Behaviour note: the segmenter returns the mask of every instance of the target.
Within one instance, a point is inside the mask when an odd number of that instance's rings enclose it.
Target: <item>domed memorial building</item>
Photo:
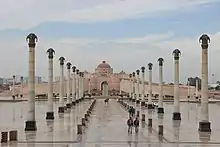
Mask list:
[[[103,84],[106,84],[108,88],[108,95],[112,96],[116,96],[119,95],[120,89],[122,90],[122,95],[129,95],[130,85],[129,73],[127,73],[122,70],[122,71],[118,73],[114,73],[113,69],[106,61],[102,61],[94,70],[94,72],[92,72],[84,71],[84,92],[87,96],[89,87],[90,84],[90,93],[97,96],[102,95],[102,90]],[[39,83],[41,84],[36,84],[35,89],[36,96],[37,95],[43,95],[48,94],[48,83]],[[174,92],[173,88],[174,89],[173,85],[168,84],[164,84],[163,87],[164,95],[171,96],[173,96]],[[180,99],[181,97],[185,98],[187,95],[187,86],[183,85],[179,85],[180,89]],[[57,80],[53,82],[54,90],[54,94],[59,94],[60,88],[60,84],[59,80]],[[160,90],[159,85],[156,83],[152,83],[152,89],[153,95],[158,95]],[[23,96],[27,98],[28,90],[28,85],[23,84]],[[145,85],[145,97],[148,93],[148,85],[147,78],[146,78]],[[16,90],[15,88],[16,93],[20,94],[21,85],[16,85]],[[190,90],[191,95],[194,95],[195,91],[195,87],[191,87]],[[65,79],[64,86],[64,93],[66,93],[67,89],[67,82]],[[137,84],[135,84],[135,88],[137,91]],[[141,91],[142,86],[140,85],[140,93]],[[141,75],[140,77],[140,83],[141,85]],[[146,76],[147,76],[148,73],[146,71]]]

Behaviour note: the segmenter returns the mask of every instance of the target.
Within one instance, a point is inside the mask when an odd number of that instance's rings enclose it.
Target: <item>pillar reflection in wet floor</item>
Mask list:
[[[59,132],[60,136],[64,136],[64,113],[60,113],[58,114],[59,118]]]
[[[36,131],[26,131],[25,134],[26,141],[35,141],[36,139]],[[28,142],[27,147],[35,147],[35,143],[29,143]]]
[[[51,147],[53,147],[54,135],[54,121],[52,120],[48,120],[46,121],[47,125],[47,133],[48,137],[47,135],[48,141],[50,141],[51,143],[46,146]]]
[[[179,138],[180,130],[181,120],[173,120],[173,130],[174,140],[173,138],[174,142],[177,142],[175,145],[175,147],[179,147],[179,143],[178,142],[180,141]]]

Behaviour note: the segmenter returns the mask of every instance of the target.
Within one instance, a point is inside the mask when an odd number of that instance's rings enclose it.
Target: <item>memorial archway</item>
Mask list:
[[[102,81],[104,82],[101,82],[100,88],[101,87],[102,96],[108,96],[108,82],[106,81]]]

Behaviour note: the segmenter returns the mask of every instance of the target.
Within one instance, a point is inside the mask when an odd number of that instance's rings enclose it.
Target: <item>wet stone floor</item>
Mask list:
[[[40,101],[36,102],[36,118],[38,131],[24,133],[24,125],[26,118],[27,102],[11,103],[0,103],[0,131],[14,129],[18,130],[18,142],[3,144],[0,146],[7,147],[147,147],[145,146],[152,147],[220,147],[220,115],[218,111],[220,108],[220,104],[210,104],[210,120],[212,124],[212,134],[198,134],[199,111],[200,105],[195,103],[181,103],[181,108],[182,118],[181,122],[172,122],[172,115],[173,107],[172,103],[164,103],[165,113],[163,116],[164,134],[162,138],[158,136],[158,117],[156,110],[151,113],[153,121],[153,126],[150,130],[147,125],[149,113],[147,109],[142,109],[138,106],[135,108],[140,111],[140,114],[144,113],[146,116],[146,122],[140,124],[139,133],[135,133],[133,129],[133,134],[128,134],[126,122],[128,118],[128,112],[115,100],[110,100],[108,105],[104,105],[104,100],[97,100],[96,104],[93,111],[88,124],[83,135],[78,137],[76,134],[76,125],[81,122],[81,119],[92,101],[85,101],[77,105],[62,115],[58,115],[57,110],[58,106],[57,102],[54,103],[55,121],[45,121],[45,114],[47,110],[47,101]],[[127,102],[131,105],[136,106],[131,102]]]

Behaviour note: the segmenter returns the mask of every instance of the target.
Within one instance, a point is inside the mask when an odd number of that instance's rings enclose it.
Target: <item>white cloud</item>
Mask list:
[[[64,1],[56,0],[18,0],[0,0],[0,29],[11,28],[18,28],[25,29],[30,28],[44,22],[51,21],[57,21],[80,22],[108,21],[123,19],[140,17],[145,16],[151,16],[157,12],[170,11],[176,10],[179,11],[184,11],[199,5],[204,4],[210,3],[217,2],[217,0],[183,0],[179,1],[175,0],[123,0],[125,1],[117,0],[68,0],[62,0]]]
[[[179,48],[182,53],[180,60],[181,81],[185,80],[187,76],[200,76],[201,70],[201,49],[198,40],[200,34],[197,36],[189,38],[169,38],[171,33],[165,34],[154,34],[142,37],[134,38],[123,38],[115,40],[110,40],[90,38],[69,38],[58,40],[48,40],[50,39],[41,40],[37,43],[36,54],[36,74],[38,75],[47,77],[47,63],[46,49],[53,47],[56,52],[54,61],[55,75],[59,75],[59,70],[58,57],[63,56],[68,60],[81,69],[86,69],[90,71],[94,71],[94,69],[102,60],[106,60],[117,71],[124,70],[128,72],[132,72],[143,65],[147,65],[151,61],[154,65],[154,80],[157,80],[158,65],[157,61],[158,57],[163,57],[165,60],[164,67],[165,81],[172,81],[173,77],[173,59],[172,52],[175,48]],[[28,59],[28,54],[27,43],[23,40],[8,40],[0,41],[0,51],[5,53],[0,57],[0,66],[1,68],[0,75],[6,77],[14,74],[27,75]],[[211,40],[209,51],[209,72],[216,74],[216,80],[220,78],[220,71],[218,63],[220,63],[220,59],[219,57],[220,51],[219,47],[220,33],[213,33],[215,34],[210,34]]]

